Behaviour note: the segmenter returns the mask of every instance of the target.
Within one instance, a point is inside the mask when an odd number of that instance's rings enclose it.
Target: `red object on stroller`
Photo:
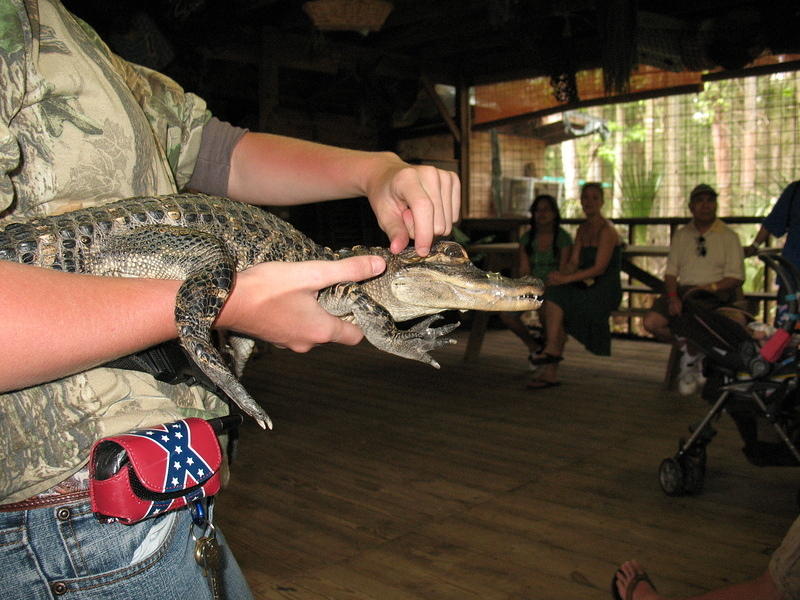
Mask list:
[[[685,337],[705,354],[706,383],[702,394],[713,406],[699,424],[690,428],[691,434],[688,440],[680,439],[678,453],[662,461],[659,470],[659,481],[664,492],[671,496],[697,494],[702,490],[706,468],[706,447],[717,433],[711,425],[725,411],[732,417],[745,444],[743,451],[750,462],[759,466],[800,466],[800,397],[798,393],[798,371],[800,356],[792,339],[798,308],[797,292],[800,282],[800,272],[782,256],[770,254],[758,254],[759,258],[778,273],[786,288],[790,319],[762,346],[738,323],[700,302],[686,301],[682,315],[670,323],[674,333]],[[771,443],[758,440],[758,419],[764,419],[775,429],[781,442]]]

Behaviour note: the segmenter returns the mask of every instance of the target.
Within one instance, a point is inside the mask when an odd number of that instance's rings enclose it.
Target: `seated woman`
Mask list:
[[[529,274],[546,282],[549,273],[565,268],[572,243],[571,235],[559,225],[561,219],[556,199],[550,194],[540,194],[534,200],[530,208],[531,215],[530,228],[520,239],[518,263],[520,272],[514,275]],[[533,335],[521,318],[524,313],[520,312],[501,312],[500,317],[505,325],[525,343],[529,350],[529,361],[533,360],[542,350],[544,345],[543,338]],[[543,323],[542,312],[539,319]]]
[[[602,185],[591,182],[585,184],[581,191],[581,204],[587,219],[579,226],[565,272],[552,272],[548,277],[543,308],[546,337],[546,343],[543,354],[530,362],[544,367],[528,384],[528,389],[543,389],[558,385],[557,375],[558,363],[563,359],[563,351],[568,333],[576,338],[591,352],[598,355],[610,355],[611,334],[609,324],[610,313],[619,305],[621,298],[620,270],[621,262],[621,249],[619,235],[611,223],[602,214],[601,210],[604,202]]]

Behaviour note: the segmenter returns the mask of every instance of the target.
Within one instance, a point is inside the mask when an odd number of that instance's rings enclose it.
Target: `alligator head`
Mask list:
[[[362,284],[363,289],[389,312],[394,320],[399,322],[452,309],[491,311],[515,311],[536,310],[541,306],[544,287],[541,280],[530,277],[512,279],[478,269],[469,259],[463,247],[453,241],[437,241],[427,257],[419,257],[411,247],[396,255],[385,253],[387,267],[383,274]]]

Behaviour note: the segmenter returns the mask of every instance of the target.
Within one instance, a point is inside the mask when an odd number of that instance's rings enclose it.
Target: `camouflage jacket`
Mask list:
[[[0,171],[0,226],[19,218],[57,213],[130,196],[172,193],[185,187],[194,169],[204,125],[211,118],[205,104],[198,96],[183,91],[175,82],[151,70],[125,62],[111,52],[91,28],[65,10],[58,0],[0,0]],[[49,488],[85,466],[92,443],[100,437],[138,427],[170,421],[183,416],[216,416],[227,411],[221,400],[199,388],[166,385],[138,372],[99,368],[42,385],[0,395],[0,503],[15,502]]]

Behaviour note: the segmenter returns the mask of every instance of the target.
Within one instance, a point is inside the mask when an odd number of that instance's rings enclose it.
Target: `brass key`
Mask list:
[[[220,579],[219,569],[221,561],[221,554],[219,545],[212,530],[212,536],[204,536],[198,539],[195,546],[195,557],[196,561],[203,569],[203,575],[207,577],[214,600],[224,600],[224,594]]]

